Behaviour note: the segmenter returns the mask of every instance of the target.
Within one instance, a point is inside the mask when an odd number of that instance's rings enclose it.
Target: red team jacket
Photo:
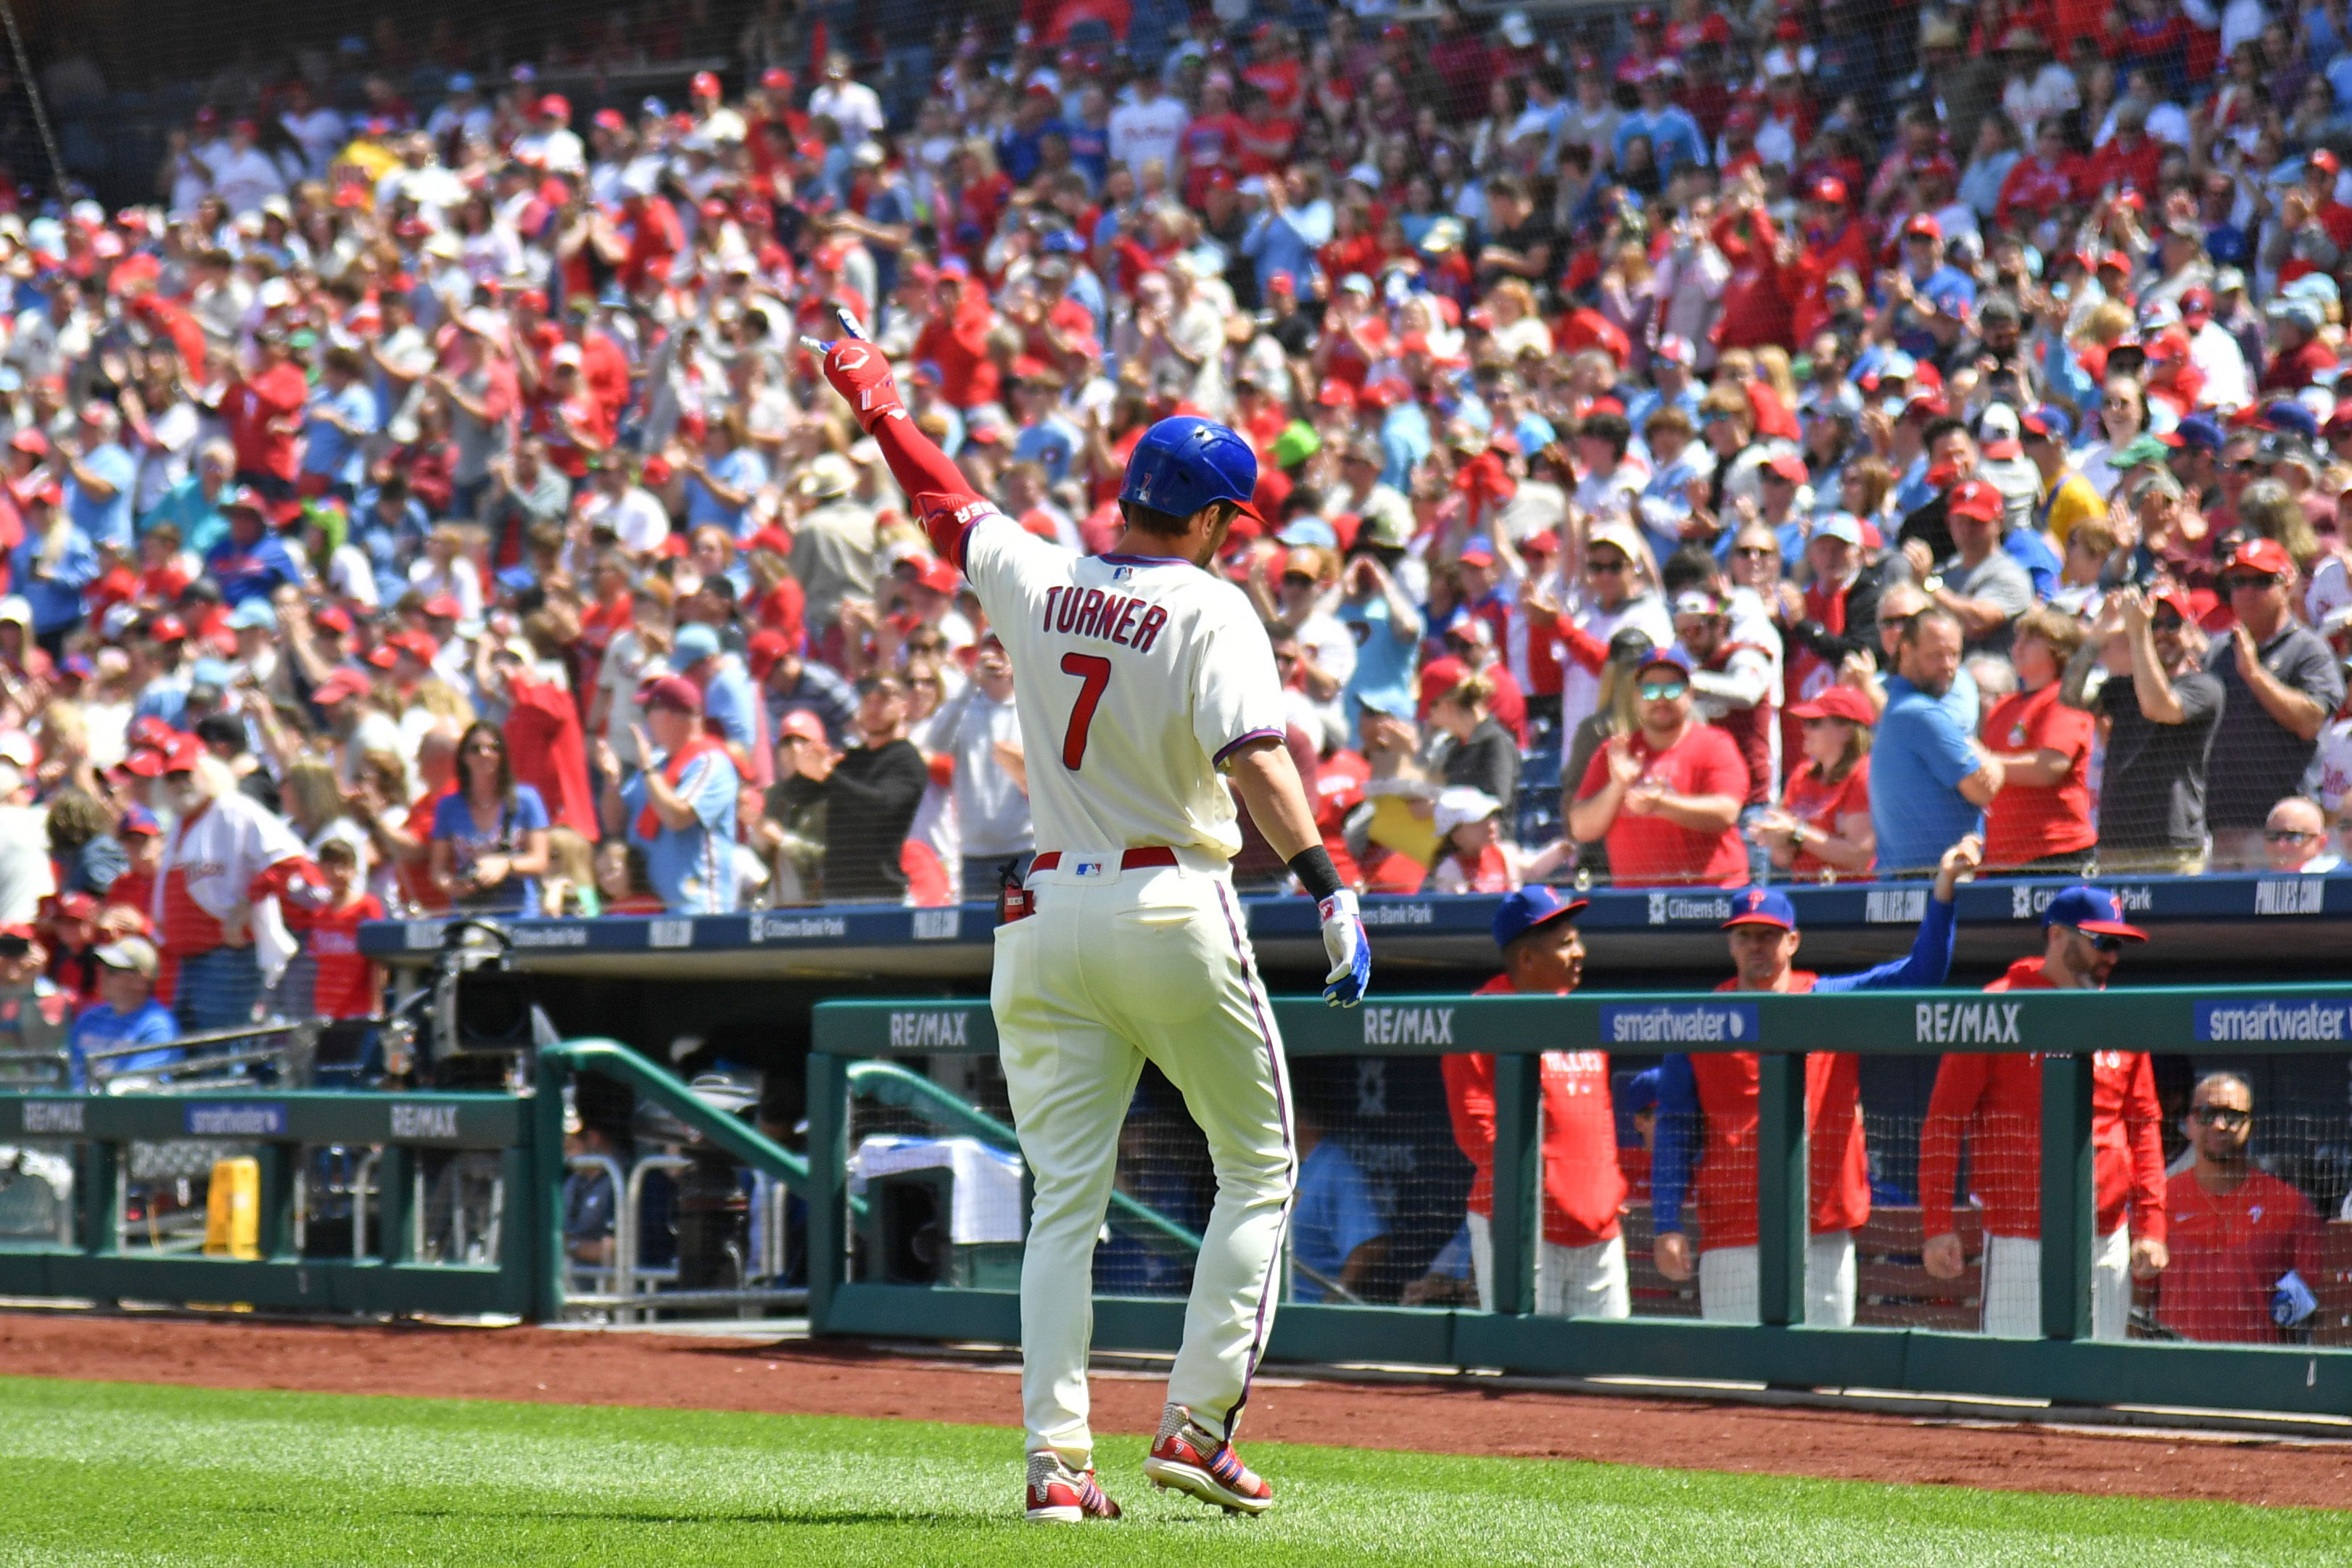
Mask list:
[[[1546,1052],[1541,1058],[1544,1240],[1561,1247],[1585,1247],[1612,1239],[1620,1234],[1619,1212],[1628,1190],[1619,1162],[1606,1053],[1599,1052]],[[1446,1055],[1440,1062],[1455,1141],[1476,1172],[1467,1202],[1468,1211],[1492,1219],[1495,1128],[1495,1058],[1490,1054]],[[1476,995],[1514,994],[1508,975],[1498,975],[1481,987]]]
[[[1759,1067],[1756,1053],[1695,1053],[1689,1058],[1706,1129],[1691,1185],[1701,1250],[1759,1245],[1757,1169],[1759,1118]],[[1866,1149],[1859,1110],[1859,1063],[1852,1054],[1818,1052],[1808,1055],[1806,1092],[1810,1155],[1811,1233],[1824,1235],[1865,1225],[1871,1209]],[[1789,992],[1811,992],[1818,975],[1801,971],[1790,973]],[[1718,993],[1738,990],[1735,979],[1717,986]]]
[[[1950,1234],[1960,1145],[1965,1135],[1971,1152],[1971,1188],[1984,1207],[1986,1231],[2007,1237],[2033,1238],[2039,1236],[2042,1054],[1952,1054],[1942,1058],[1920,1140],[1920,1205],[1927,1236]],[[2110,1235],[2129,1217],[2136,1234],[2162,1241],[2166,1236],[2164,1162],[2159,1130],[2160,1112],[2147,1054],[2100,1050],[2093,1060],[2093,1128],[2098,1233]],[[2036,957],[2019,961],[1986,991],[2054,989]]]
[[[2159,1323],[2195,1341],[2276,1344],[2283,1337],[2269,1313],[2268,1303],[2278,1280],[2292,1268],[2315,1288],[2321,1279],[2320,1220],[2309,1199],[2294,1186],[2257,1170],[2232,1192],[2220,1194],[2205,1192],[2192,1168],[2170,1178],[2167,1189],[2170,1263],[2160,1278],[2156,1314]]]

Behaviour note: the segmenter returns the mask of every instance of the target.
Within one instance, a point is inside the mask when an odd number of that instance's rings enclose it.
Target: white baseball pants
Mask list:
[[[1858,1275],[1853,1232],[1843,1230],[1809,1236],[1803,1293],[1806,1326],[1843,1328],[1853,1326]],[[1760,1322],[1759,1248],[1752,1245],[1702,1250],[1697,1263],[1703,1321],[1750,1324]]]
[[[2042,1338],[2040,1273],[2042,1244],[2039,1238],[1988,1236],[1983,1277],[1984,1332],[1990,1335],[2017,1338]],[[2122,1226],[2095,1239],[2092,1261],[2092,1338],[2099,1342],[2126,1339],[2132,1294],[2129,1263],[2130,1247],[2128,1226]]]
[[[1538,1249],[1536,1312],[1539,1315],[1617,1319],[1630,1317],[1630,1294],[1622,1236],[1577,1248],[1541,1241]],[[1480,1310],[1494,1310],[1492,1223],[1487,1216],[1472,1213],[1465,1215]]]
[[[1132,868],[1066,852],[1061,866],[1030,879],[1037,912],[997,930],[992,996],[1009,1099],[1035,1191],[1023,1267],[1024,1406],[1028,1452],[1050,1449],[1074,1468],[1092,1465],[1087,1371],[1092,1320],[1092,1261],[1113,1183],[1119,1135],[1145,1059],[1165,1073],[1206,1137],[1217,1187],[1167,1394],[1210,1430],[1230,1437],[1275,1319],[1276,1270],[1297,1174],[1286,1067],[1236,900],[1226,877],[1195,867]]]

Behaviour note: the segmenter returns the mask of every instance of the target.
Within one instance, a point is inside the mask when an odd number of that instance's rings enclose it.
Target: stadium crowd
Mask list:
[[[915,418],[1024,526],[1082,550],[1105,544],[1124,456],[1151,420],[1182,409],[1232,422],[1262,453],[1258,508],[1223,566],[1257,604],[1290,688],[1290,742],[1342,871],[1373,892],[1920,876],[1979,830],[1984,871],[2334,870],[2352,753],[2343,666],[2352,609],[2338,503],[2352,488],[2352,404],[2336,406],[2352,187],[2333,150],[2348,31],[2334,12],[2050,5],[1707,6],[1577,20],[1083,0],[1025,4],[1017,26],[770,3],[673,100],[576,105],[524,66],[394,36],[218,81],[141,203],[0,216],[0,925],[56,995],[121,1034],[243,1023],[268,983],[321,1012],[369,1011],[378,989],[352,932],[383,912],[705,912],[808,902],[985,898],[1030,839],[1010,672],[954,566],[935,557],[805,348],[853,312],[898,363]],[[605,23],[544,65],[682,50]],[[1244,886],[1279,887],[1284,871],[1245,824]]]

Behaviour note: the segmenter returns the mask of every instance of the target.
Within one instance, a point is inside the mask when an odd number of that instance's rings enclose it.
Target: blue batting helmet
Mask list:
[[[1257,516],[1251,500],[1257,479],[1257,461],[1248,443],[1227,426],[1195,416],[1176,416],[1159,421],[1145,433],[1131,454],[1119,498],[1178,518],[1188,518],[1213,501],[1234,501],[1247,515]]]

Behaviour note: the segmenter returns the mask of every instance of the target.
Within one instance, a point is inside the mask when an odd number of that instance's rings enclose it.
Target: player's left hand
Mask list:
[[[1370,966],[1369,942],[1361,920],[1357,896],[1352,890],[1343,889],[1318,901],[1322,938],[1333,966],[1327,976],[1324,996],[1329,1005],[1350,1008],[1360,1003],[1369,988]]]

